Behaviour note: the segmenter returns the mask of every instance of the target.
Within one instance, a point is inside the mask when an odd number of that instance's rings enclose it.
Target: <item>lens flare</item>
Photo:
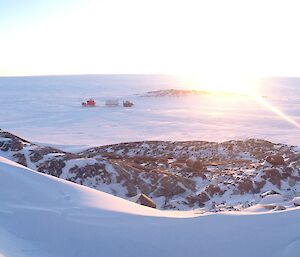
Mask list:
[[[273,105],[261,96],[253,95],[254,100],[256,101],[274,113],[280,117],[284,120],[288,122],[296,127],[300,129],[300,123],[299,123],[295,120],[287,115],[279,109]]]

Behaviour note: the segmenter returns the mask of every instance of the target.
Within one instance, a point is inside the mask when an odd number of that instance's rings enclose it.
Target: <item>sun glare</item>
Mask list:
[[[199,90],[203,90],[208,91],[214,93],[232,93],[247,94],[251,95],[256,94],[259,84],[257,79],[247,77],[227,76],[223,76],[217,74],[213,76],[197,76],[193,75],[185,76],[181,76],[181,80],[186,87],[190,89]]]
[[[182,83],[186,88],[194,90],[204,90],[212,93],[216,93],[218,98],[220,96],[219,93],[231,93],[240,95],[244,95],[250,97],[255,101],[284,120],[298,128],[300,128],[300,123],[288,115],[272,104],[260,95],[260,91],[261,83],[258,78],[240,77],[231,76],[218,76],[217,72],[215,76],[197,76],[193,75],[185,76],[181,76],[180,79]]]

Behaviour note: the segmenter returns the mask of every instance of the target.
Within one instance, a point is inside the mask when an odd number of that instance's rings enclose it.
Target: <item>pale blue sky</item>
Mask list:
[[[0,26],[1,30],[17,30],[23,27],[32,25],[32,24],[55,18],[55,17],[60,16],[75,8],[77,8],[84,3],[80,0],[0,0]],[[88,0],[84,2],[88,2]]]

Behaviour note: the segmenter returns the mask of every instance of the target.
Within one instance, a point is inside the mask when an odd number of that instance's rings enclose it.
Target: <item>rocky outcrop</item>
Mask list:
[[[220,143],[197,141],[176,142],[160,141],[149,141],[126,143],[96,147],[77,153],[68,153],[51,147],[38,145],[29,142],[8,132],[0,131],[0,154],[34,170],[61,178],[118,196],[135,201],[150,207],[161,209],[177,209],[181,210],[198,209],[205,211],[241,210],[258,203],[262,199],[274,192],[287,199],[300,196],[300,154],[296,147],[280,144],[274,144],[268,141],[252,139],[241,141],[231,141]],[[285,204],[273,204],[272,210],[285,208],[295,203]]]
[[[4,131],[0,129],[0,134],[2,138],[0,145],[6,144],[7,143],[12,151],[17,151],[22,149],[24,145],[29,144],[30,144],[30,142],[11,133],[6,131]],[[4,139],[6,140],[3,140]]]
[[[63,159],[51,159],[53,160],[48,160],[39,165],[37,171],[42,172],[40,173],[45,173],[56,177],[60,177],[66,164],[65,163]]]

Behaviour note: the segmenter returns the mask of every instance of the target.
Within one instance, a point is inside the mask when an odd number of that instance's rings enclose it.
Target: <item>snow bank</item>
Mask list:
[[[0,256],[11,257],[55,257],[69,257],[80,256],[97,257],[101,256],[110,257],[163,257],[170,256],[174,257],[195,256],[215,257],[219,256],[244,257],[262,256],[267,257],[294,257],[299,256],[300,218],[300,209],[270,214],[244,214],[232,213],[228,214],[200,215],[195,212],[164,212],[137,205],[122,199],[97,191],[32,171],[5,159],[0,157]]]

